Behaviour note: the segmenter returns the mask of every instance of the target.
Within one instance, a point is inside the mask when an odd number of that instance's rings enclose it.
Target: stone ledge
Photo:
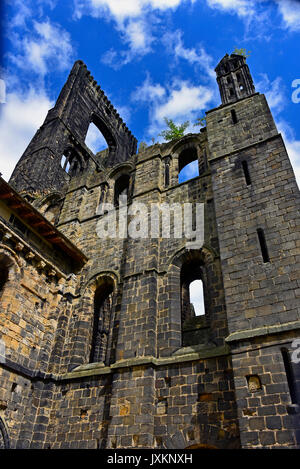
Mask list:
[[[230,354],[230,348],[226,344],[225,346],[200,348],[202,346],[189,347],[185,347],[178,350],[171,357],[157,358],[150,356],[120,360],[110,366],[106,366],[102,363],[98,363],[83,365],[76,368],[70,372],[63,375],[59,376],[59,380],[64,380],[99,375],[109,374],[115,372],[116,370],[133,367],[147,365],[155,367],[158,367],[167,365],[178,364],[190,361],[195,361],[200,359],[211,358]]]
[[[300,321],[295,321],[293,322],[287,323],[269,326],[264,326],[260,328],[238,331],[230,334],[225,340],[226,343],[230,343],[262,336],[271,334],[275,334],[290,331],[296,330],[300,329]]]

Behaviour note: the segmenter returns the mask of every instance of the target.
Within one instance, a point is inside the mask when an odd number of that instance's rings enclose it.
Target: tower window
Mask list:
[[[107,142],[102,133],[100,129],[92,122],[91,122],[88,129],[85,140],[85,143],[92,151],[95,154],[107,148]]]
[[[69,158],[69,154],[67,157],[65,154],[62,156],[61,163],[61,167],[68,173],[69,173],[70,167]]]
[[[242,161],[242,166],[244,174],[245,180],[247,185],[251,185],[251,181],[248,165],[247,161],[243,160],[245,161]]]
[[[128,197],[129,195],[130,176],[126,174],[124,174],[117,179],[115,183],[114,198],[114,204],[117,208],[118,207],[120,202],[120,197]]]
[[[196,316],[200,316],[205,314],[204,299],[203,284],[202,280],[198,279],[191,282],[189,286],[190,303],[193,310],[194,315]]]
[[[266,263],[270,261],[268,251],[264,233],[263,229],[259,228],[258,230],[257,228],[257,233],[260,245],[262,257],[263,257],[263,262]]]
[[[187,321],[196,317],[205,315],[204,297],[201,267],[194,262],[192,263],[184,264],[181,271],[181,304],[182,322],[183,326]],[[189,271],[192,266],[193,271]]]
[[[199,167],[197,151],[195,147],[193,147],[182,151],[179,157],[178,164],[179,173],[178,178],[178,182],[181,183],[189,180],[195,177],[199,176]]]
[[[295,380],[292,366],[288,350],[286,348],[282,348],[281,351],[284,365],[288,384],[291,400],[293,404],[297,404],[297,396],[295,384]]]
[[[101,362],[105,362],[106,358],[107,349],[109,332],[112,306],[113,283],[107,280],[96,290],[94,301],[94,318],[92,340],[92,344],[90,356],[90,363]]]
[[[231,110],[231,116],[233,124],[236,124],[238,121],[236,112],[233,108],[233,110]]]

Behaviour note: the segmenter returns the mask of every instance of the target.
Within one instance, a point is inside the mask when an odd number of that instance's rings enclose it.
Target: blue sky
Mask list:
[[[292,102],[293,80],[300,79],[299,58],[300,24],[300,2],[295,0],[72,0],[65,1],[49,0],[5,0],[2,16],[2,38],[3,56],[1,76],[6,86],[5,104],[1,104],[0,137],[0,170],[7,180],[14,166],[55,101],[75,60],[82,59],[138,140],[151,144],[152,139],[163,141],[158,135],[165,128],[164,117],[172,118],[177,124],[189,120],[191,124],[187,131],[196,132],[193,122],[207,110],[219,105],[220,99],[213,69],[226,53],[231,53],[236,46],[251,52],[248,62],[257,90],[266,94],[278,128],[283,134],[295,172],[300,184],[300,127],[299,118],[300,104]],[[85,142],[96,152],[104,147],[103,137],[91,129]]]

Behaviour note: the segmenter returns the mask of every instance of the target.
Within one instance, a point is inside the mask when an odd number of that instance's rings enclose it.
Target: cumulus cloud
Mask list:
[[[33,30],[23,36],[15,34],[15,44],[20,53],[14,55],[10,54],[11,61],[21,69],[31,69],[43,77],[53,65],[56,69],[63,70],[70,68],[73,50],[69,33],[63,29],[60,25],[55,25],[48,20],[43,22],[33,21]]]
[[[124,1],[116,0],[75,0],[75,15],[80,18],[85,12],[88,12],[94,16],[98,17],[106,14],[110,15],[119,22],[123,21],[127,18],[136,18],[150,10],[156,10],[163,11],[176,8],[181,4],[186,2],[193,3],[197,0],[128,0]]]
[[[213,93],[209,88],[202,86],[195,86],[187,81],[181,81],[176,83],[174,88],[170,90],[167,100],[156,107],[155,112],[155,118],[158,122],[163,120],[165,116],[172,119],[189,117],[194,113],[205,109],[208,103],[212,99]]]
[[[295,0],[275,0],[278,5],[279,12],[281,13],[283,21],[283,26],[288,29],[292,31],[300,31],[300,5],[299,1]]]
[[[43,90],[38,92],[31,88],[24,96],[15,92],[6,94],[6,104],[2,104],[2,110],[0,124],[0,171],[3,175],[4,179],[8,180],[16,164],[31,140],[37,130],[42,124],[46,116],[47,112],[53,105],[53,104]]]
[[[177,8],[180,4],[192,4],[197,0],[129,0],[125,1],[113,0],[74,0],[74,17],[79,19],[85,14],[90,15],[96,18],[104,18],[115,21],[115,26],[121,35],[123,42],[127,44],[127,49],[122,51],[116,51],[112,48],[102,56],[102,62],[117,69],[131,61],[134,58],[143,56],[152,51],[152,45],[155,40],[153,32],[153,23],[156,24],[155,11],[159,14],[168,10]]]
[[[287,103],[283,81],[281,77],[278,77],[271,82],[267,74],[261,74],[261,80],[256,83],[256,90],[266,95],[267,100],[272,112],[277,113],[281,112]]]
[[[247,17],[252,16],[255,12],[255,0],[206,0],[209,7],[215,9],[230,13],[235,13],[242,17]]]
[[[191,82],[184,80],[174,80],[171,84],[164,87],[161,84],[153,83],[148,75],[146,79],[142,85],[136,89],[132,96],[132,100],[138,102],[147,102],[149,110],[150,125],[148,129],[148,134],[152,136],[158,134],[165,126],[164,117],[174,120],[175,124],[180,124],[186,120],[195,121],[204,111],[213,97],[213,89],[202,85],[196,86]],[[191,125],[185,132],[194,132],[195,128]]]

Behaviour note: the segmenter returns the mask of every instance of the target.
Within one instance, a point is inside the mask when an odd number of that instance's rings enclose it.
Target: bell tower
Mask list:
[[[215,69],[217,76],[217,81],[219,88],[222,101],[222,104],[234,103],[238,100],[252,95],[256,92],[249,69],[244,56],[235,54],[230,55],[226,54]]]

